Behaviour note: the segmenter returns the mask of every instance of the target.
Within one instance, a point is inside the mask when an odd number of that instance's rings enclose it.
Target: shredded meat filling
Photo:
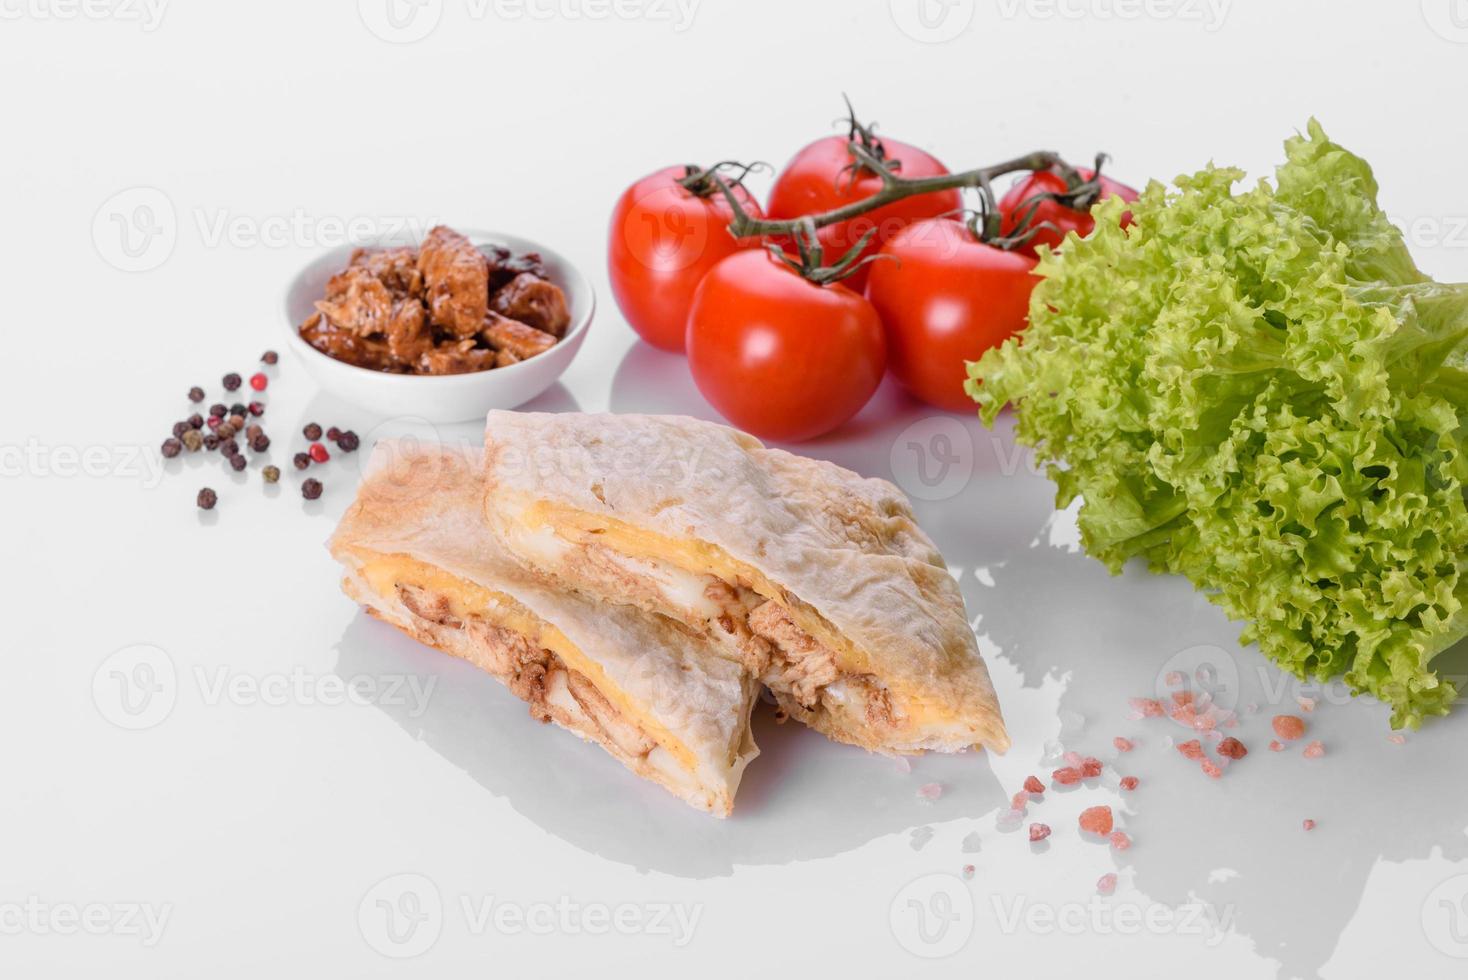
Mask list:
[[[790,693],[804,708],[811,709],[818,704],[822,689],[842,677],[832,652],[794,622],[784,608],[770,599],[749,613],[748,624],[753,633],[771,643],[781,655],[773,658],[762,680],[773,689]]]

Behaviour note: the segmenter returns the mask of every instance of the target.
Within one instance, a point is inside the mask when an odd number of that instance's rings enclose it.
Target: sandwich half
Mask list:
[[[584,596],[556,592],[533,580],[505,556],[483,519],[484,482],[481,462],[458,451],[387,442],[377,446],[358,495],[331,539],[330,550],[345,568],[344,590],[374,615],[428,645],[468,661],[494,675],[530,706],[531,715],[600,745],[633,772],[660,785],[692,805],[724,817],[730,812],[744,766],[757,754],[748,723],[759,685],[754,675],[729,658],[712,652],[708,640],[683,624],[629,606],[600,603]]]
[[[918,528],[905,495],[887,481],[864,478],[839,466],[767,448],[754,438],[724,426],[677,416],[515,413],[495,411],[487,416],[485,509],[490,525],[511,553],[551,587],[663,614],[719,640],[717,647],[759,676],[789,715],[839,741],[882,752],[960,751],[978,745],[1000,753],[1010,745],[996,697],[956,584],[932,541]]]

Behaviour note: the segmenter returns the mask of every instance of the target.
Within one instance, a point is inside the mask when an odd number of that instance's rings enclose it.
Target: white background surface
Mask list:
[[[591,275],[605,303],[584,351],[539,407],[708,413],[676,361],[637,345],[604,291],[603,226],[616,192],[655,166],[735,157],[782,162],[807,140],[829,133],[845,89],[865,116],[960,168],[1045,146],[1081,159],[1102,148],[1131,183],[1220,161],[1264,174],[1311,113],[1376,166],[1387,209],[1408,223],[1422,265],[1442,278],[1468,278],[1467,8],[1447,2],[956,2],[930,31],[888,0],[832,3],[702,0],[685,23],[658,5],[427,3],[417,43],[389,43],[368,30],[382,4],[268,2],[143,5],[0,0],[4,326],[0,366],[5,638],[0,669],[0,971],[7,976],[745,976],[778,973],[1264,977],[1462,976],[1468,947],[1468,785],[1463,779],[1464,711],[1392,746],[1383,709],[1324,693],[1311,724],[1330,752],[1319,762],[1265,752],[1267,718],[1296,694],[1187,583],[1131,573],[1115,580],[1071,545],[1074,528],[1004,435],[922,410],[886,388],[850,429],[806,449],[925,494],[918,511],[959,573],[1016,741],[1006,758],[918,759],[912,771],[759,718],[760,745],[732,819],[721,823],[684,808],[563,733],[538,727],[496,683],[365,620],[341,594],[322,542],[352,493],[354,459],[332,462],[321,502],[303,503],[287,459],[305,420],[372,431],[378,420],[317,395],[296,363],[277,370],[267,420],[288,476],[274,495],[200,457],[161,466],[155,451],[195,383],[209,387],[280,342],[283,285],[354,217],[377,229],[402,219],[517,230],[556,245]],[[1172,723],[1126,721],[1126,697],[1153,693],[1160,677],[1198,646],[1259,712],[1238,730],[1254,751],[1215,784],[1164,745]],[[1117,765],[1143,782],[1126,798],[1099,784],[1030,807],[1056,834],[1039,854],[994,817],[1062,732],[1067,747],[1108,757],[1113,734],[1136,735],[1140,747]],[[697,922],[593,935],[566,922],[475,918],[486,900],[516,912],[676,908]],[[119,728],[117,673],[141,678],[125,650],[144,643],[163,650],[145,731]],[[1108,801],[1137,844],[1123,856],[1076,839],[1075,813]],[[406,947],[391,944],[379,898],[402,910],[404,885],[420,889],[427,919]],[[912,443],[939,450],[942,435],[960,458],[936,493],[917,479]],[[368,704],[318,704],[331,682],[356,677],[380,685]],[[128,260],[113,215],[167,232]],[[168,916],[159,936],[123,915],[129,903]],[[219,510],[203,519],[192,502],[204,482],[220,489]],[[1116,897],[1090,905],[1098,875],[1120,873]],[[433,684],[425,705],[386,684]],[[102,934],[61,935],[84,912]],[[935,804],[916,796],[932,780],[946,789]]]

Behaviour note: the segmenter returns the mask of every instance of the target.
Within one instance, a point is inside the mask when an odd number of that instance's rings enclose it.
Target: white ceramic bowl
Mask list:
[[[329,277],[346,267],[355,244],[333,249],[305,267],[291,283],[284,298],[288,345],[321,388],[343,400],[383,417],[406,416],[444,423],[481,419],[491,409],[511,409],[537,396],[557,380],[578,353],[593,318],[595,303],[593,289],[585,277],[559,253],[537,242],[504,233],[470,230],[461,232],[478,246],[499,245],[516,253],[539,252],[552,281],[565,292],[571,321],[565,336],[553,347],[537,356],[507,367],[459,375],[427,376],[393,374],[363,368],[334,359],[303,341],[297,328],[314,310],[314,302],[323,297]],[[406,240],[387,239],[365,243],[368,248],[417,244]]]

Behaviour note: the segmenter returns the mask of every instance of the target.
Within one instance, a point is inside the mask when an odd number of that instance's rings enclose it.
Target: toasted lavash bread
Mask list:
[[[377,446],[358,494],[330,541],[330,551],[346,567],[344,590],[372,613],[430,646],[469,661],[495,675],[532,706],[532,712],[602,746],[635,773],[659,784],[692,805],[724,817],[730,812],[744,766],[758,754],[747,727],[759,684],[738,665],[708,652],[706,640],[680,624],[629,607],[604,604],[545,589],[504,556],[482,519],[483,478],[477,454],[387,442]]]
[[[709,575],[778,605],[744,609],[751,627],[762,618],[795,638],[764,678],[789,713],[838,740],[888,752],[959,751],[977,745],[1002,753],[1009,745],[999,705],[956,583],[931,539],[918,527],[906,497],[888,481],[865,478],[836,465],[768,448],[749,435],[721,425],[679,416],[493,412],[487,417],[485,463],[489,485],[485,513],[510,552],[547,581],[610,601],[630,602],[711,631],[725,619],[706,603]],[[811,673],[832,658],[841,680],[822,687],[814,705],[798,685],[813,686],[831,674]],[[852,705],[853,689],[863,692],[864,705]]]

